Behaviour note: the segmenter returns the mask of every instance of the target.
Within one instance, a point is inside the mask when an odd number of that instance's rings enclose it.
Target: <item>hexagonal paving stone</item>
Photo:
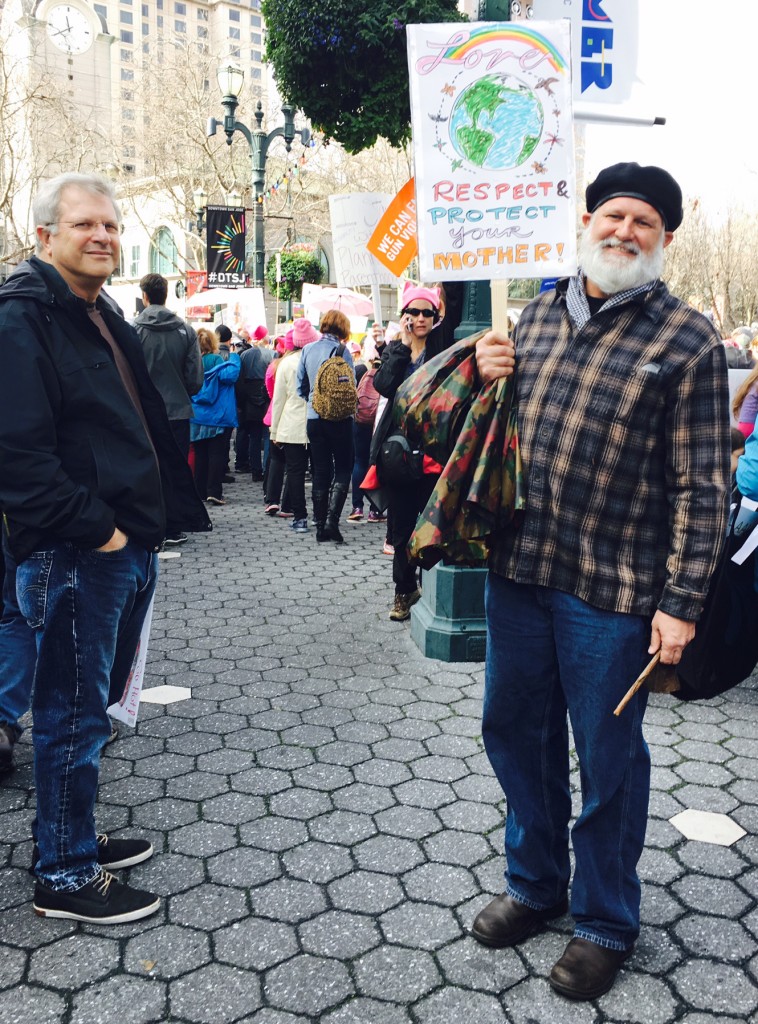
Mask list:
[[[417,844],[409,840],[383,835],[378,835],[355,847],[353,853],[360,867],[370,871],[374,871],[396,875],[408,870],[422,862],[424,857]]]
[[[477,886],[469,872],[463,868],[442,864],[424,864],[406,874],[403,879],[404,886],[410,898],[437,903],[446,906],[454,906],[477,893]]]
[[[243,920],[216,931],[214,938],[215,953],[219,960],[249,970],[263,971],[282,961],[289,959],[299,951],[295,930],[290,926],[281,922],[263,920],[259,918],[249,916]]]
[[[206,857],[230,848],[236,846],[236,838],[232,827],[216,822],[201,822],[176,829],[170,835],[169,841],[172,851],[185,854],[189,856]]]
[[[209,939],[207,934],[199,930],[171,925],[163,925],[134,937],[127,942],[124,960],[125,969],[133,974],[168,979],[179,976],[196,969],[210,962],[211,956]]]
[[[365,871],[356,871],[351,874],[332,883],[327,888],[333,904],[340,909],[375,914],[398,904],[404,897],[399,883],[393,876]]]
[[[268,918],[293,923],[307,920],[322,912],[326,906],[326,900],[319,887],[302,881],[286,879],[279,879],[252,891],[250,897],[254,912]]]
[[[354,987],[346,967],[337,961],[303,954],[269,971],[265,980],[265,995],[271,1004],[282,1009],[306,1013],[312,1018],[341,1002],[353,993]]]
[[[389,943],[428,950],[437,949],[461,935],[461,928],[454,914],[449,909],[431,904],[409,901],[405,902],[381,915],[379,922],[383,933]]]
[[[422,951],[390,946],[383,946],[366,954],[354,964],[356,984],[360,993],[377,998],[388,999],[400,1003],[411,1003],[437,988],[443,981],[431,955]]]
[[[34,1024],[59,1024],[67,1010],[63,998],[49,991],[32,986],[20,985],[2,993],[2,1010],[4,1018],[11,1024],[24,1024],[28,1019],[30,1006],[34,1006]]]
[[[275,854],[244,847],[237,847],[210,858],[207,863],[208,875],[212,881],[231,886],[253,887],[272,880],[282,874]]]
[[[169,902],[169,920],[175,923],[204,930],[208,928],[209,921],[215,927],[219,927],[244,917],[249,913],[244,890],[206,883],[171,898]]]
[[[741,969],[733,966],[707,961],[693,959],[674,970],[671,980],[681,997],[697,1009],[732,1015],[744,1020],[758,1008],[758,986],[752,983]]]
[[[33,953],[30,961],[29,980],[54,988],[75,990],[86,985],[90,985],[117,969],[121,960],[117,942],[79,933],[61,939]]]
[[[728,815],[699,810],[690,809],[681,812],[669,819],[671,824],[681,832],[687,839],[729,846],[747,834],[745,830],[730,819]]]
[[[324,1015],[320,1019],[321,1024],[415,1024],[407,1009],[388,1003],[364,998],[354,998],[341,1007]]]
[[[318,883],[325,883],[348,873],[353,869],[353,861],[348,851],[342,847],[312,841],[303,844],[285,853],[282,858],[288,872],[295,877]]]
[[[306,952],[342,960],[353,959],[378,945],[382,939],[377,927],[369,917],[354,913],[331,910],[299,926],[298,930],[303,947]]]
[[[172,1013],[196,1024],[218,1024],[223,1021],[235,1021],[246,1015],[253,1013],[261,1004],[259,980],[255,974],[222,964],[212,964],[171,983],[170,994]]]

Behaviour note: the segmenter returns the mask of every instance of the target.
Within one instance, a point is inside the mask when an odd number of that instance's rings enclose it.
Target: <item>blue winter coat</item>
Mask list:
[[[199,392],[192,397],[193,417],[193,424],[225,428],[238,426],[238,420],[234,385],[240,375],[240,357],[233,352],[226,361],[217,364],[204,372],[204,383]]]
[[[736,479],[740,493],[754,500],[758,500],[758,436],[755,432],[748,437],[745,447],[745,452],[738,461]]]

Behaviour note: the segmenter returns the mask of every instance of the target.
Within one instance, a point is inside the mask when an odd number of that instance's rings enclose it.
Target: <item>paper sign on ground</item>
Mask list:
[[[391,196],[381,193],[331,194],[329,202],[335,266],[334,270],[337,283],[341,287],[351,288],[368,285],[397,285],[396,275],[387,270],[367,249],[366,245],[384,211],[390,203]]]
[[[154,604],[154,597],[150,603],[143,624],[137,648],[134,657],[130,673],[120,700],[107,708],[108,714],[113,718],[123,722],[134,728],[136,723],[143,683]]]
[[[420,274],[426,280],[476,280],[565,276],[576,271],[576,228],[570,62],[570,24],[564,20],[553,22],[443,24],[408,26],[413,145],[415,162]]]

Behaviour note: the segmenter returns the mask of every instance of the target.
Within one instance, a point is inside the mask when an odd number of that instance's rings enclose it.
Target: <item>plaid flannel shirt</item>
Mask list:
[[[724,349],[714,328],[697,312],[672,296],[661,281],[613,298],[591,317],[579,278],[573,278],[532,302],[523,313],[514,337],[517,356],[518,425],[527,495],[527,510],[519,531],[504,531],[496,540],[490,562],[493,571],[519,582],[543,585],[574,594],[598,608],[649,616],[657,608],[682,619],[697,621],[725,533],[730,478],[728,388]]]

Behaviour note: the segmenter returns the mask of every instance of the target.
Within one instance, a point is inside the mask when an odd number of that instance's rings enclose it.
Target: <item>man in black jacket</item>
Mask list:
[[[143,345],[143,352],[151,378],[163,398],[172,431],[182,454],[188,459],[190,446],[190,421],[192,414],[191,397],[199,391],[203,383],[203,369],[196,331],[165,306],[168,292],[168,280],[160,274],[147,274],[140,280],[140,288],[145,309],[134,319],[134,326]],[[165,545],[179,545],[187,540],[186,533],[167,533]]]
[[[108,871],[146,860],[154,851],[147,840],[117,840],[96,834],[94,817],[100,750],[111,732],[106,708],[123,693],[156,584],[156,556],[167,530],[207,530],[211,525],[173,437],[161,397],[150,380],[138,337],[100,288],[119,263],[120,243],[119,215],[110,183],[90,175],[66,174],[44,185],[33,203],[38,253],[16,269],[0,292],[0,333],[6,358],[0,388],[0,501],[4,514],[4,541],[17,564],[17,593],[20,609],[36,636],[37,658],[33,701],[35,772],[37,799],[34,864],[37,881],[33,907],[39,915],[108,924],[140,919],[158,910],[158,897],[123,885]]]

